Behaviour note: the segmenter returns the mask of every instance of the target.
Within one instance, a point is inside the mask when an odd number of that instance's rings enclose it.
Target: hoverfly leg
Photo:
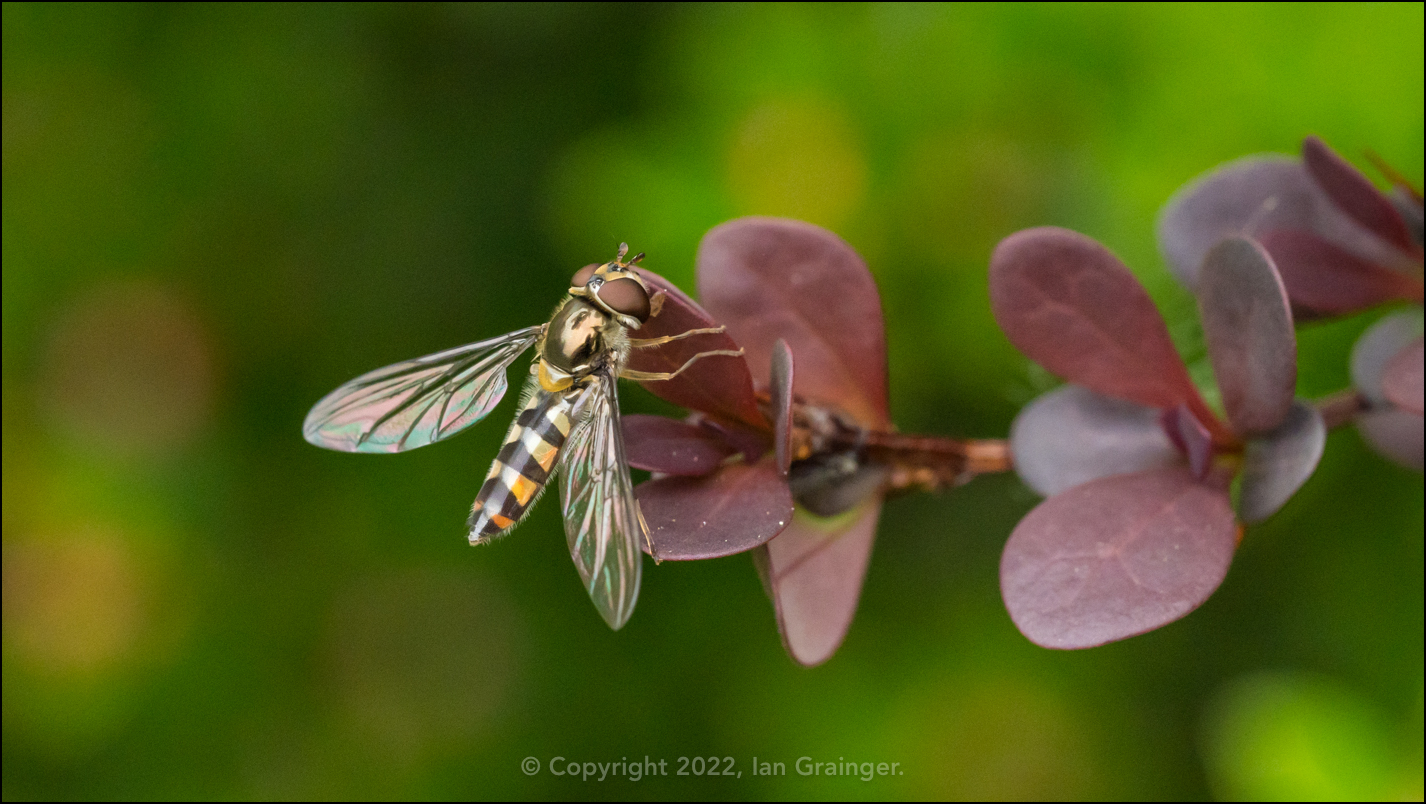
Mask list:
[[[661,564],[662,560],[658,555],[657,551],[651,540],[651,534],[641,509],[637,500],[635,500],[635,505],[639,520],[641,530],[650,555],[654,560],[656,564]]]
[[[718,334],[726,331],[726,326],[692,329],[676,335],[645,339],[630,339],[629,343],[632,348],[644,348],[656,346],[676,340],[695,335],[704,334]]]
[[[624,370],[618,375],[624,379],[639,381],[664,381],[673,379],[701,358],[715,356],[741,356],[745,353],[742,348],[735,350],[719,350],[697,353],[674,372],[646,372],[629,369]]]

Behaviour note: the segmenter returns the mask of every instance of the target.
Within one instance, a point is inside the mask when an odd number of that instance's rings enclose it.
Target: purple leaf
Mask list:
[[[1011,618],[1026,637],[1044,647],[1067,649],[1092,647],[1147,632],[1185,616],[1210,596],[1225,576],[1236,546],[1237,528],[1227,493],[1196,481],[1186,468],[1176,467],[1098,479],[1043,501],[1018,524],[1008,541],[1001,563],[1001,590]]]
[[[1362,334],[1354,345],[1351,358],[1351,374],[1354,386],[1375,405],[1389,403],[1384,386],[1388,365],[1406,348],[1422,336],[1422,315],[1420,311],[1405,311],[1384,317]]]
[[[631,467],[670,475],[699,476],[710,474],[719,468],[725,459],[736,452],[734,448],[707,430],[691,424],[660,416],[633,414],[621,418],[627,461]]]
[[[860,256],[840,238],[817,226],[800,221],[752,217],[726,222],[705,234],[698,253],[699,293],[706,307],[726,325],[734,338],[748,350],[747,359],[756,377],[769,375],[773,342],[784,339],[799,362],[794,391],[801,398],[836,407],[867,426],[888,427],[886,351],[882,310],[875,283]]]
[[[1359,414],[1355,421],[1359,431],[1365,440],[1376,452],[1398,464],[1417,471],[1423,471],[1423,416],[1405,411],[1388,408]]]
[[[1401,409],[1419,415],[1423,414],[1423,339],[1419,336],[1413,343],[1404,348],[1388,362],[1382,380],[1383,391],[1387,399]]]
[[[1246,443],[1241,471],[1242,481],[1238,509],[1240,519],[1247,524],[1261,522],[1277,512],[1301,487],[1313,473],[1322,455],[1326,437],[1326,429],[1320,413],[1311,406],[1296,401],[1278,428]]]
[[[757,407],[747,361],[741,357],[713,356],[701,359],[677,377],[666,381],[640,382],[651,393],[677,405],[738,421],[757,427],[766,427],[766,423]],[[650,271],[637,269],[653,294],[660,290],[665,294],[662,310],[631,335],[634,339],[647,339],[681,334],[693,329],[718,327],[719,323],[675,286]],[[656,347],[634,350],[629,365],[632,369],[651,372],[674,372],[699,352],[737,349],[738,345],[727,332],[692,336]]]
[[[753,428],[746,425],[713,418],[695,411],[689,418],[690,422],[711,432],[743,455],[746,462],[755,463],[772,448],[771,435],[765,428]]]
[[[1294,306],[1319,315],[1330,315],[1354,312],[1397,299],[1422,300],[1422,284],[1419,279],[1361,258],[1308,231],[1297,229],[1272,229],[1261,233],[1260,242],[1271,255]]]
[[[1167,437],[1159,421],[1159,410],[1098,395],[1080,386],[1067,385],[1041,396],[1023,409],[1012,424],[1010,438],[1016,471],[1025,483],[1040,494],[1050,496],[1098,478],[1182,463],[1182,456]]]
[[[723,466],[717,473],[703,477],[667,477],[648,481],[636,487],[636,494],[659,560],[693,560],[719,557],[747,551],[767,542],[779,533],[793,520],[793,502],[787,484],[770,457],[755,464],[738,463]]]
[[[1426,216],[1421,197],[1409,188],[1400,184],[1395,184],[1389,198],[1406,225],[1412,241],[1418,250],[1423,246],[1423,229],[1426,229]]]
[[[1261,155],[1243,158],[1221,166],[1181,187],[1163,207],[1157,226],[1160,246],[1172,270],[1190,289],[1197,286],[1199,268],[1207,252],[1225,236],[1252,236],[1263,229],[1288,227],[1310,229],[1326,214],[1330,215],[1331,204],[1297,161],[1281,155]]]
[[[1367,177],[1316,137],[1310,136],[1304,139],[1302,149],[1303,163],[1314,180],[1339,208],[1368,230],[1404,251],[1412,251],[1413,244],[1406,224],[1389,199],[1377,189]]]
[[[766,547],[766,569],[775,606],[779,630],[788,653],[800,664],[813,667],[831,657],[841,643],[854,616],[871,551],[882,498],[874,497],[854,511],[831,520],[816,520],[802,513]]]
[[[1327,197],[1300,162],[1283,156],[1265,155],[1242,158],[1195,179],[1175,193],[1161,212],[1158,227],[1159,244],[1174,273],[1190,288],[1196,287],[1198,274],[1204,256],[1221,238],[1234,236],[1251,237],[1262,241],[1261,233],[1276,229],[1297,229],[1311,232],[1365,261],[1394,266],[1409,257],[1357,223]],[[1291,295],[1294,288],[1283,276]]]
[[[1200,421],[1183,404],[1172,409],[1163,411],[1159,419],[1164,431],[1169,439],[1180,452],[1187,456],[1190,470],[1195,478],[1201,480],[1205,478],[1212,465],[1213,447],[1210,434]]]
[[[772,348],[770,385],[771,411],[774,427],[774,444],[777,466],[781,475],[787,475],[792,459],[792,411],[794,375],[793,357],[785,341],[779,338]]]
[[[1271,431],[1283,421],[1292,405],[1297,373],[1297,354],[1293,321],[1286,292],[1268,254],[1256,243],[1239,237],[1222,240],[1205,256],[1196,290],[1206,343],[1229,422],[1240,436]]]
[[[1104,395],[1152,407],[1169,408],[1184,403],[1225,442],[1233,439],[1202,402],[1169,338],[1164,322],[1144,289],[1117,257],[1091,238],[1069,230],[1045,227],[1015,233],[998,244],[991,258],[989,287],[993,314],[1008,337],[1022,352],[1062,378]]]

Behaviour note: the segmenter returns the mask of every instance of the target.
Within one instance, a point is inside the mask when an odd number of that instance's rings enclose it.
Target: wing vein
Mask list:
[[[316,404],[304,423],[304,436],[315,445],[346,451],[399,451],[416,448],[447,437],[484,418],[509,389],[505,373],[512,361],[537,341],[542,325],[375,370],[344,384]]]
[[[573,406],[574,426],[563,457],[561,488],[567,538],[572,557],[599,612],[613,628],[620,628],[632,613],[640,582],[642,555],[639,539],[644,536],[625,457],[620,427],[615,377],[607,370],[593,375]]]

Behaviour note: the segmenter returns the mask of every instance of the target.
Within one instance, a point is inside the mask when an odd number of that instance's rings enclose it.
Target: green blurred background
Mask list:
[[[788,660],[748,557],[647,567],[639,609],[625,630],[610,633],[579,588],[551,497],[513,537],[485,550],[467,547],[463,523],[515,403],[457,440],[402,456],[369,457],[319,451],[301,440],[302,416],[326,391],[368,369],[544,321],[578,266],[612,257],[621,239],[649,254],[646,265],[692,290],[695,246],[710,226],[746,213],[802,217],[838,232],[864,254],[884,294],[894,419],[904,431],[1001,437],[1019,407],[1051,383],[1003,339],[988,313],[984,271],[993,244],[1018,228],[1055,223],[1099,237],[1143,277],[1191,361],[1202,358],[1191,298],[1166,275],[1152,235],[1156,211],[1178,185],[1223,161],[1261,151],[1293,152],[1313,132],[1360,165],[1371,148],[1419,183],[1423,156],[1423,6],[456,6],[3,5],[3,798],[1421,798],[1422,792],[1423,603],[1422,478],[1371,455],[1351,429],[1332,434],[1320,471],[1279,516],[1249,532],[1225,585],[1190,618],[1129,642],[1069,654],[1034,648],[1013,628],[998,596],[998,554],[1012,526],[1037,500],[1013,477],[985,477],[955,492],[888,503],[857,617],[839,654],[811,671]],[[521,772],[522,758],[609,761],[731,755],[742,778],[573,779]],[[1303,329],[1302,393],[1315,397],[1346,385],[1349,345],[1379,312]],[[863,780],[797,775],[798,757],[900,763],[902,775]],[[674,412],[632,384],[622,390],[626,412]],[[786,763],[783,777],[752,777],[752,758]]]

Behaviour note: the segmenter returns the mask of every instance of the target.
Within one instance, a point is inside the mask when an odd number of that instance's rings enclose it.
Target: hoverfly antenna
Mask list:
[[[617,263],[622,263],[623,259],[628,252],[629,248],[628,243],[621,242],[615,261]]]
[[[628,265],[633,265],[637,264],[646,256],[644,252],[640,252],[631,259],[629,260]]]

